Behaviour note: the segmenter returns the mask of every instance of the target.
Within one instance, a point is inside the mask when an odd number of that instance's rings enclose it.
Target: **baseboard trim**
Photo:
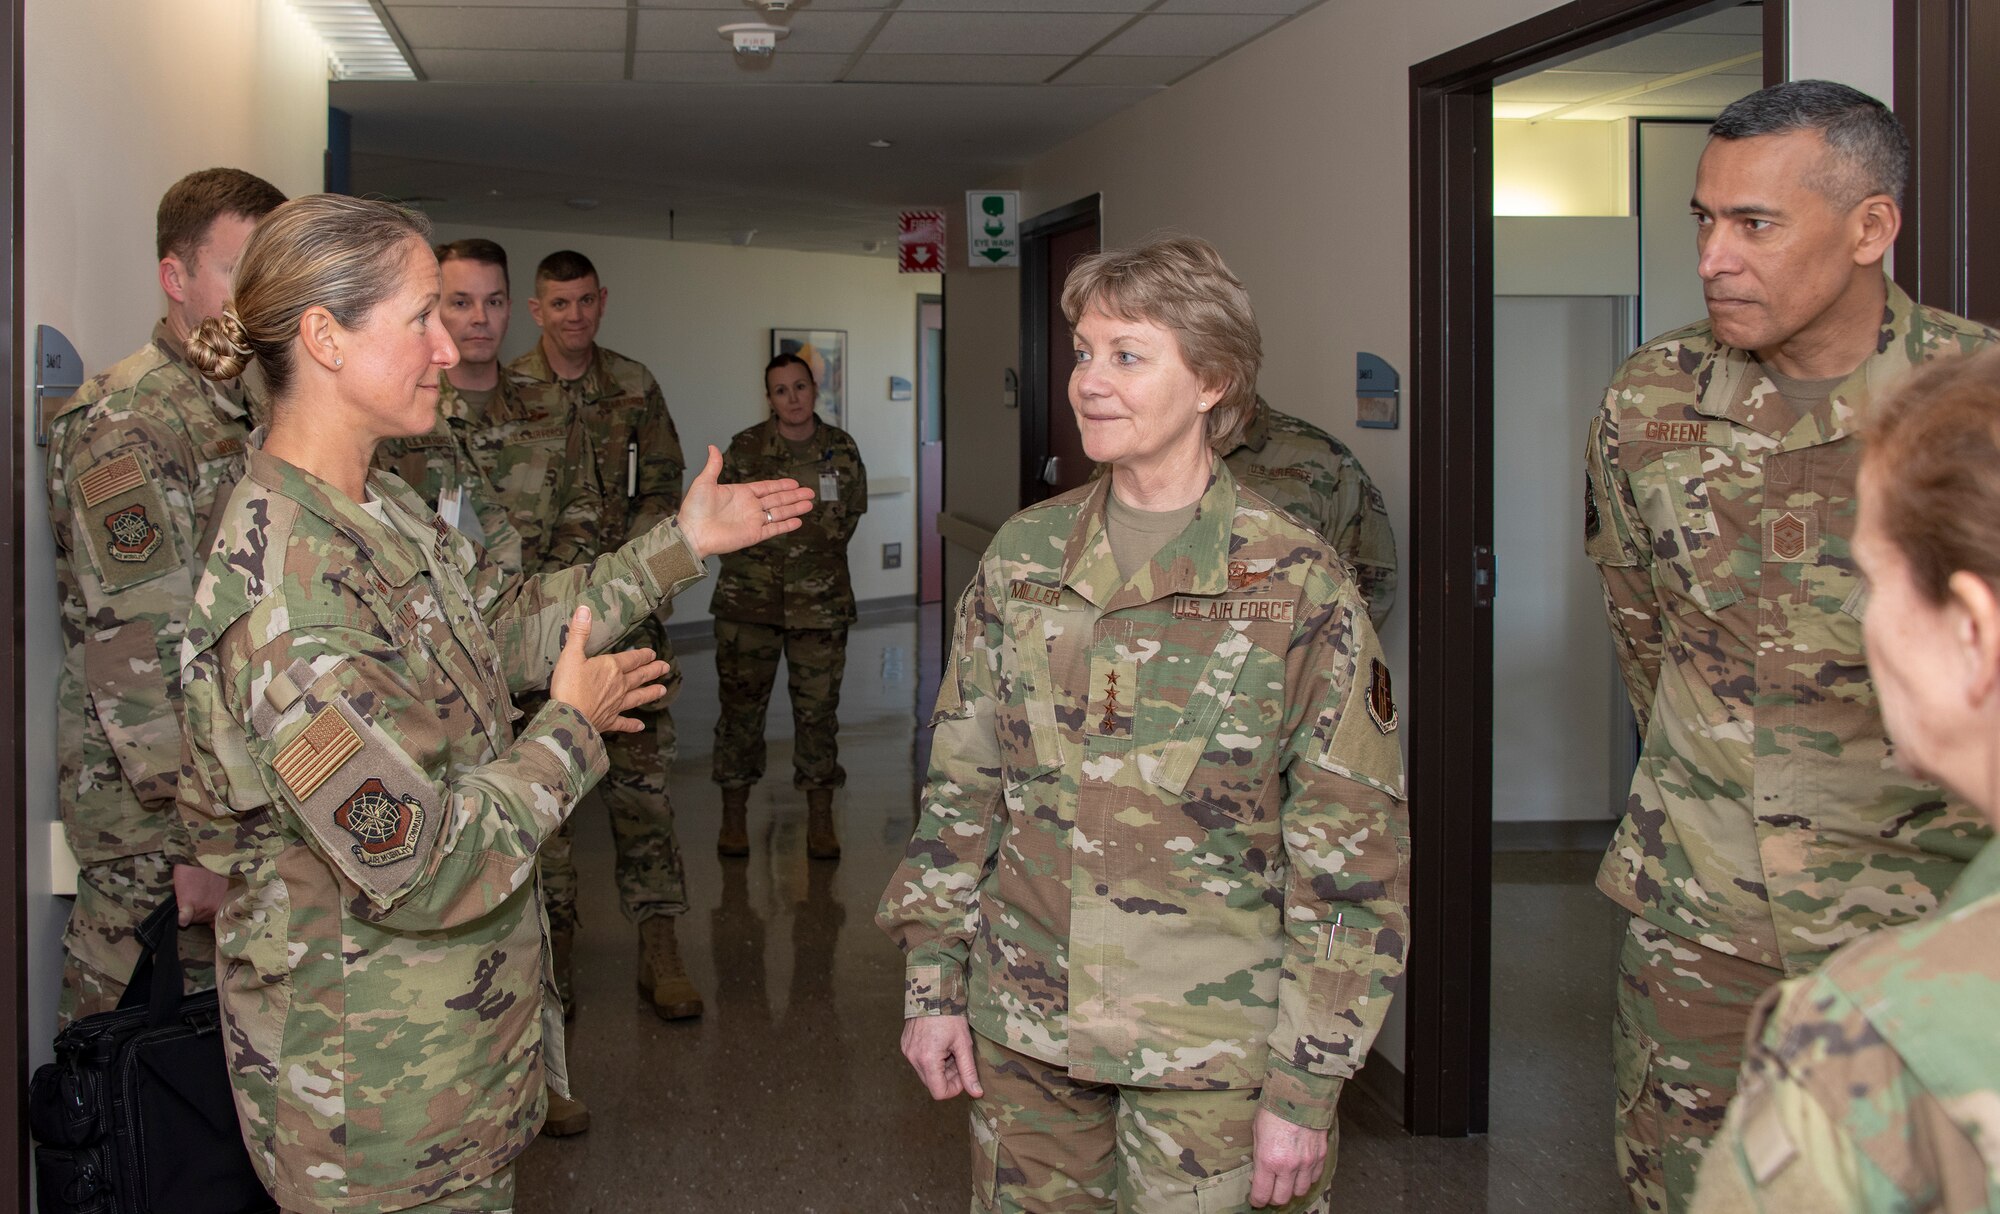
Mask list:
[[[1544,821],[1494,821],[1492,828],[1492,845],[1495,852],[1603,852],[1610,842],[1617,825],[1614,819],[1596,820]]]

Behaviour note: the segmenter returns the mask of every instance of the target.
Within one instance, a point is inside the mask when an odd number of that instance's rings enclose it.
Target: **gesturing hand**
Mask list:
[[[901,1040],[902,1052],[925,1085],[934,1100],[944,1101],[966,1092],[979,1098],[983,1092],[977,1076],[967,1018],[962,1015],[915,1016],[905,1020]]]
[[[815,492],[790,479],[720,484],[721,453],[710,444],[706,464],[687,491],[679,513],[680,528],[699,557],[735,551],[800,527],[799,517],[810,511]]]
[[[1251,1199],[1252,1207],[1280,1206],[1308,1192],[1319,1177],[1327,1157],[1328,1131],[1309,1129],[1287,1121],[1271,1111],[1260,1109],[1253,1120],[1254,1148]]]
[[[590,609],[581,605],[573,612],[566,640],[548,682],[550,697],[580,711],[600,733],[640,731],[644,723],[624,714],[665,694],[658,682],[670,670],[667,662],[655,660],[654,650],[643,648],[587,657],[587,646],[592,624]]]

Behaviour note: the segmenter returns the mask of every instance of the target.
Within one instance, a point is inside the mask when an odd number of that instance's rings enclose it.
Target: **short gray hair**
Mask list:
[[[1896,116],[1880,101],[1847,85],[1812,78],[1777,84],[1743,97],[1725,108],[1710,129],[1711,138],[1734,140],[1808,129],[1819,131],[1830,153],[1825,164],[1805,182],[1841,207],[1848,207],[1873,194],[1886,194],[1900,203],[1909,172],[1910,144]]]

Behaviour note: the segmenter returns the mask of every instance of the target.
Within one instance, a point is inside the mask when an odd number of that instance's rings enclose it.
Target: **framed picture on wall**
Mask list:
[[[782,354],[797,354],[811,368],[817,388],[817,413],[827,424],[846,429],[847,332],[843,330],[792,328],[772,328],[771,333],[772,357]]]

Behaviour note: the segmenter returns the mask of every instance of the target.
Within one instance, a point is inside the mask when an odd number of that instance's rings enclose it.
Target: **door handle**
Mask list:
[[[1058,483],[1060,474],[1060,464],[1059,457],[1051,456],[1046,459],[1041,475],[1042,483],[1053,486]]]

